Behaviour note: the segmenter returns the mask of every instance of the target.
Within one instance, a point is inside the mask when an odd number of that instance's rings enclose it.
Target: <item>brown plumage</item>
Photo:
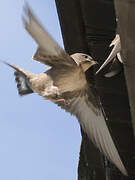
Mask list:
[[[70,56],[61,48],[58,45],[48,33],[40,24],[33,14],[29,8],[27,8],[26,13],[27,11],[28,21],[24,20],[24,24],[26,29],[38,44],[38,48],[33,58],[38,61],[46,65],[50,66],[50,69],[43,73],[37,74],[31,73],[17,66],[6,63],[10,66],[15,69],[15,73],[17,84],[20,96],[28,93],[35,92],[47,99],[57,104],[67,111],[76,116],[83,129],[87,134],[88,136],[96,146],[111,162],[115,164],[118,169],[125,175],[127,175],[127,172],[121,160],[117,150],[114,144],[108,129],[102,112],[102,108],[99,99],[95,94],[91,84],[88,83],[86,79],[85,72],[87,69],[92,67],[96,62],[89,56],[85,54],[81,53],[77,53]]]

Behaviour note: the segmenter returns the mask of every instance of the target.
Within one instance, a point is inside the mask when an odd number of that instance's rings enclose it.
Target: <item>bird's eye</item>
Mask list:
[[[89,56],[85,55],[84,57],[85,59],[89,59]]]

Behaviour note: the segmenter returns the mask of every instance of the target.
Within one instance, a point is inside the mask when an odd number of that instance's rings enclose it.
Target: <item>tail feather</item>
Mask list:
[[[15,74],[15,78],[17,85],[19,95],[23,96],[24,95],[28,94],[33,93],[33,91],[30,86],[29,83],[28,78],[23,74],[21,72],[15,71],[14,76]]]
[[[9,66],[15,70],[15,74],[14,72],[16,82],[17,84],[18,91],[19,95],[23,96],[24,95],[28,94],[33,93],[33,91],[29,82],[29,78],[31,78],[34,74],[22,69],[22,68],[19,67],[15,65],[9,63],[5,61],[0,60],[1,63],[5,63],[4,64]]]

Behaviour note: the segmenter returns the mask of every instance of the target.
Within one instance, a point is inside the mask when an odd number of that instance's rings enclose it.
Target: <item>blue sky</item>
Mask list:
[[[9,68],[2,64],[0,64],[0,179],[3,180],[61,180],[73,180],[77,179],[77,174],[78,156],[80,145],[80,129],[77,120],[69,114],[65,112],[51,102],[45,100],[36,94],[29,95],[24,97],[19,97],[17,93],[16,85],[14,81],[13,71]],[[24,0],[5,0],[0,2],[0,59],[19,65],[28,70],[39,73],[45,70],[45,67],[37,62],[31,60],[31,58],[36,49],[37,45],[25,30],[23,26],[21,17],[23,12]],[[53,36],[62,47],[62,39],[54,0],[27,0],[27,1],[43,24]]]

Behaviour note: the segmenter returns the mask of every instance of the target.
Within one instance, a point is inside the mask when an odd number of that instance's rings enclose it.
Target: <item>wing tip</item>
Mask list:
[[[122,162],[122,167],[120,168],[119,169],[124,176],[128,176],[128,172]]]
[[[24,6],[23,7],[23,11],[22,20],[25,27],[27,27],[28,24],[30,24],[31,20],[35,19],[33,20],[37,19],[35,18],[36,16],[34,14],[32,9],[28,3],[29,2],[25,2]]]

